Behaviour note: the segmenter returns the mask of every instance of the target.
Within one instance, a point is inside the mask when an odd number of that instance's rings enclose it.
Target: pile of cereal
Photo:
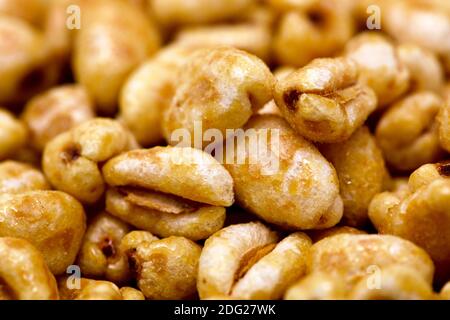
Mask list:
[[[77,299],[90,300],[203,299],[450,299],[450,0],[0,0],[0,299]]]

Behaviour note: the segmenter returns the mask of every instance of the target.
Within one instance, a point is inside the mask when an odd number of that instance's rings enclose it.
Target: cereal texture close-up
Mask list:
[[[446,300],[450,298],[450,0],[0,0],[0,300]]]

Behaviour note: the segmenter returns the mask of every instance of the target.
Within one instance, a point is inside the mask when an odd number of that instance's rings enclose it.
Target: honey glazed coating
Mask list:
[[[444,0],[0,0],[0,300],[450,300],[450,5]],[[381,20],[369,12],[376,7],[382,14]]]

